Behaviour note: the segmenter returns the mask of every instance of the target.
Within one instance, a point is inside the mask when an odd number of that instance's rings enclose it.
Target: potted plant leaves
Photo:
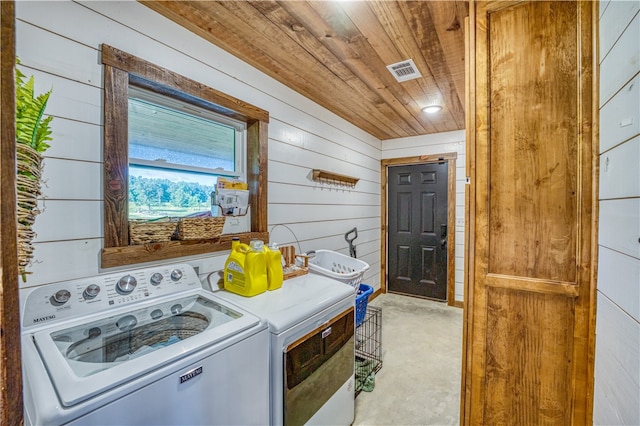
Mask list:
[[[52,119],[51,115],[45,118],[44,114],[51,91],[36,95],[34,91],[34,77],[27,78],[16,66],[15,72],[16,84],[16,161],[17,174],[16,178],[17,194],[17,219],[18,257],[19,271],[22,276],[23,281],[26,281],[26,267],[30,264],[33,257],[33,250],[32,241],[36,235],[32,229],[36,217],[40,212],[38,208],[38,198],[41,194],[41,180],[43,165],[42,153],[50,146],[46,143],[52,140],[50,124]]]

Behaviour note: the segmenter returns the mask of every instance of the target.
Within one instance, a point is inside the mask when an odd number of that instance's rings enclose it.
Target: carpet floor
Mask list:
[[[372,392],[362,392],[356,397],[355,425],[459,425],[463,309],[450,307],[443,303],[394,294],[383,294],[369,303],[382,309],[382,367],[375,377],[375,386]]]

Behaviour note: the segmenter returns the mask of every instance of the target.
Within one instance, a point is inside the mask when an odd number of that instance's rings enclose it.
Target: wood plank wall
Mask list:
[[[343,233],[358,226],[358,257],[372,265],[363,280],[379,288],[380,170],[381,142],[237,59],[173,23],[137,2],[17,2],[16,7],[17,52],[27,75],[35,74],[37,91],[53,89],[47,112],[55,117],[52,124],[54,140],[46,154],[43,211],[36,222],[35,262],[30,269],[33,273],[24,287],[100,274],[99,253],[103,245],[102,204],[102,69],[99,58],[100,43],[109,44],[262,108],[270,112],[269,140],[268,229],[273,243],[293,243],[303,251],[324,248],[349,253]],[[361,179],[353,190],[312,182],[311,171],[314,167]],[[199,267],[201,279],[223,267],[227,251],[212,255],[181,259]]]
[[[640,424],[640,302],[640,43],[640,1],[601,1],[599,25],[600,95],[600,213],[599,252],[594,404],[594,423],[599,425],[622,424]]]
[[[465,255],[464,244],[465,191],[466,174],[465,169],[466,165],[465,144],[465,131],[454,131],[422,136],[398,139],[393,139],[382,141],[382,159],[403,158],[456,152],[457,156],[456,162],[455,209],[456,224],[455,229],[455,301],[461,303],[463,299],[464,287],[464,259]]]

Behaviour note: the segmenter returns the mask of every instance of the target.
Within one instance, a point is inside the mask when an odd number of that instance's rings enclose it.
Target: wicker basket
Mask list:
[[[175,232],[177,224],[177,221],[129,221],[129,239],[131,245],[137,245],[156,242],[170,241]]]
[[[178,224],[178,239],[183,240],[189,240],[212,239],[217,238],[221,235],[225,220],[224,215],[219,217],[205,217],[181,218]]]

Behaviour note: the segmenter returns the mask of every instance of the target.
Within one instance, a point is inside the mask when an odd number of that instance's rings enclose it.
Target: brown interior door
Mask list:
[[[592,423],[592,406],[595,306],[596,182],[597,134],[592,130],[597,124],[597,85],[594,40],[597,3],[589,1],[566,2],[526,1],[521,2],[475,1],[470,6],[470,89],[468,152],[471,157],[469,284],[467,288],[462,424],[529,424],[584,425]]]
[[[388,266],[388,290],[391,292],[447,301],[447,277],[448,195],[448,161],[435,163],[388,167]]]

